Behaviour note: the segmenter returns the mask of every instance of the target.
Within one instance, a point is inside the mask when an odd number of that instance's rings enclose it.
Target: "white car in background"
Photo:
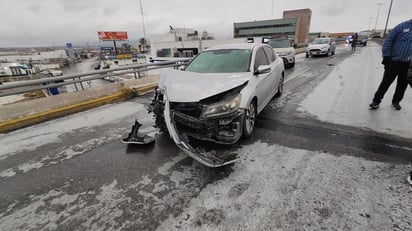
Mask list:
[[[286,68],[287,67],[293,68],[295,65],[295,58],[296,52],[293,46],[293,42],[290,39],[282,37],[283,38],[277,38],[269,39],[267,42],[268,45],[272,47],[283,60]]]
[[[310,43],[306,49],[306,58],[308,58],[311,56],[318,56],[325,55],[323,56],[335,55],[336,45],[335,41],[331,38],[327,37],[323,38],[317,38]]]

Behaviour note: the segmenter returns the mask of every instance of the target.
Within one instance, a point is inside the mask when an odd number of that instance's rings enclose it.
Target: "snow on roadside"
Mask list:
[[[131,102],[125,102],[123,103],[107,105],[102,107],[85,112],[61,118],[16,131],[6,134],[0,134],[0,160],[5,158],[8,156],[27,150],[34,150],[43,145],[60,141],[60,136],[65,133],[69,133],[76,129],[85,128],[89,128],[119,121],[123,118],[142,112],[146,112],[144,105]],[[16,142],[17,139],[20,142]]]
[[[392,85],[386,94],[378,110],[369,110],[368,106],[382,78],[384,69],[381,63],[381,55],[380,46],[375,43],[368,43],[367,47],[359,47],[352,55],[352,57],[345,60],[338,64],[325,80],[321,82],[317,88],[302,102],[300,111],[307,112],[316,116],[321,120],[338,124],[368,128],[378,132],[401,136],[407,138],[412,138],[412,125],[411,121],[412,111],[412,92],[410,88],[406,90],[404,100],[401,102],[402,110],[396,111],[391,108],[391,102],[396,84],[396,80]]]
[[[243,157],[240,162],[235,163],[233,172],[227,177],[204,188],[196,198],[192,199],[188,207],[178,216],[170,216],[157,230],[309,230],[333,229],[338,230],[387,230],[397,226],[401,229],[410,229],[409,219],[412,215],[408,208],[412,205],[412,198],[408,196],[408,189],[404,179],[408,166],[374,161],[351,156],[335,156],[328,153],[294,149],[258,142],[242,148],[239,152]]]
[[[23,95],[12,95],[8,96],[4,96],[0,97],[0,106],[2,105],[6,105],[12,103],[17,102],[25,98]]]
[[[147,175],[129,185],[120,184],[115,180],[106,183],[94,190],[73,193],[69,186],[74,182],[68,182],[62,189],[54,189],[40,195],[31,196],[28,205],[12,204],[0,217],[0,222],[6,230],[27,229],[66,229],[75,226],[90,230],[113,229],[139,229],[139,227],[155,227],[159,230],[323,230],[390,230],[397,226],[401,230],[411,230],[410,222],[412,201],[404,179],[408,166],[396,163],[374,161],[352,156],[336,156],[329,153],[296,149],[256,142],[238,149],[241,159],[233,165],[231,174],[202,188],[192,182],[198,176],[197,163],[175,167],[179,162],[187,158],[183,153],[161,167],[156,173]],[[164,221],[164,214],[170,214]],[[162,223],[157,228],[157,221]],[[138,208],[138,212],[131,212]]]

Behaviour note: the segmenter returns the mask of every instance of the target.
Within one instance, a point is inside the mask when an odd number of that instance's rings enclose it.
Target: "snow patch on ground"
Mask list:
[[[24,99],[25,97],[22,95],[11,95],[9,96],[4,96],[0,97],[0,106],[2,105],[6,105],[12,103],[17,102]]]
[[[55,165],[61,163],[66,160],[69,160],[77,156],[82,155],[95,148],[107,142],[120,139],[121,135],[117,134],[117,131],[113,131],[110,135],[106,137],[104,136],[98,139],[94,139],[88,140],[78,144],[74,145],[54,154],[44,157],[38,161],[28,160],[16,166],[7,169],[0,172],[0,179],[11,177],[15,175],[19,172],[27,173],[33,170],[43,168],[41,167]]]
[[[68,194],[61,190],[52,190],[45,194],[31,197],[31,203],[23,208],[19,209],[15,212],[10,214],[7,212],[0,217],[0,221],[3,230],[55,230],[58,226],[63,224],[63,229],[73,229],[75,226],[77,230],[85,227],[89,230],[100,230],[105,227],[117,227],[117,220],[123,215],[123,211],[117,207],[119,203],[130,200],[122,192],[122,190],[117,188],[117,181],[114,181],[107,185],[103,185],[95,196],[84,192],[76,194]],[[86,202],[94,196],[93,205]]]
[[[116,180],[102,185],[98,190],[75,193],[64,192],[70,188],[70,184],[43,194],[29,197],[30,202],[23,207],[18,203],[13,204],[11,208],[0,214],[0,222],[4,230],[29,229],[73,229],[98,230],[105,229],[164,230],[271,230],[275,229],[288,230],[304,229],[309,230],[333,229],[342,230],[389,230],[396,226],[403,230],[411,229],[410,221],[412,202],[404,178],[409,166],[393,163],[384,163],[351,156],[337,156],[327,153],[289,148],[257,142],[238,149],[239,161],[234,164],[229,175],[211,183],[195,185],[194,181],[202,181],[206,175],[220,172],[210,169],[202,173],[197,162],[186,162],[187,156],[182,153],[158,169],[157,173],[147,174],[135,183],[128,185],[120,185]]]
[[[350,156],[344,156],[338,157],[325,153],[291,149],[275,145],[270,146],[264,143],[256,143],[244,147],[239,152],[241,156],[241,161],[235,164],[233,173],[228,177],[209,185],[201,191],[198,197],[193,199],[188,207],[177,217],[173,216],[162,223],[158,230],[285,230],[307,229],[308,230],[335,229],[339,230],[392,229],[394,224],[404,229],[412,228],[408,223],[412,213],[408,208],[412,205],[412,198],[408,196],[407,186],[403,179],[408,166],[376,162]]]
[[[90,129],[94,126],[99,126],[119,121],[128,116],[134,115],[140,111],[145,111],[144,105],[131,102],[126,102],[122,103],[108,105],[82,113],[80,113],[37,125],[6,134],[0,134],[0,160],[16,153],[27,151],[31,151],[43,145],[50,143],[57,143],[61,141],[59,137],[63,134],[71,132],[74,130],[83,128]],[[120,113],[112,113],[114,112],[122,112]],[[17,139],[20,142],[16,142]]]
[[[408,138],[412,138],[412,124],[410,119],[412,114],[412,95],[410,87],[406,90],[404,99],[401,101],[402,110],[398,111],[391,109],[391,102],[396,84],[396,80],[391,86],[384,98],[378,110],[369,110],[368,106],[374,95],[382,78],[384,69],[381,63],[381,54],[380,47],[375,42],[365,47],[361,47],[354,52],[351,57],[338,64],[325,80],[321,82],[317,88],[302,102],[300,110],[314,115],[321,120],[333,123],[352,126],[368,128],[378,132],[387,133]]]

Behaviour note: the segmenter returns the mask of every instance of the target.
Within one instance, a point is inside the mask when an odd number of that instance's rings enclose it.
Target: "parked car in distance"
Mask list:
[[[358,34],[358,39],[355,45],[361,45],[366,46],[367,44],[367,40],[368,42],[369,38],[367,34]],[[353,40],[353,36],[351,35],[349,36],[348,36],[346,40],[346,44],[351,44]]]
[[[294,48],[293,43],[289,38],[285,37],[280,37],[278,38],[274,38],[268,39],[267,44],[272,47],[283,60],[286,68],[287,67],[293,68],[295,65],[295,58],[296,52]]]
[[[364,34],[360,34],[359,33],[358,38],[356,45],[360,45],[365,46],[367,45],[368,37],[368,35]]]
[[[336,48],[336,44],[333,39],[329,37],[324,37],[326,38],[317,38],[315,39],[307,46],[306,51],[306,58],[308,58],[311,56],[317,56],[322,55],[329,56],[330,54],[334,56]]]
[[[255,121],[257,116],[271,100],[275,95],[280,96],[283,90],[284,76],[284,66],[283,61],[268,44],[247,43],[240,44],[229,44],[209,48],[199,54],[188,64],[184,70],[168,70],[162,73],[159,82],[155,97],[148,110],[155,113],[156,126],[162,130],[168,130],[172,137],[176,137],[180,134],[200,140],[204,140],[224,144],[232,144],[236,142],[242,137],[250,137],[254,129]]]

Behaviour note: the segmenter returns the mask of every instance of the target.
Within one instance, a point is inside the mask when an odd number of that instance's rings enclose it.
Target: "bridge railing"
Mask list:
[[[171,68],[169,67],[177,68],[183,65],[186,65],[190,60],[190,58],[184,58],[171,61],[163,61],[154,63],[142,64],[134,64],[115,68],[105,69],[82,73],[77,74],[73,74],[51,77],[47,77],[39,79],[30,80],[22,81],[18,81],[0,85],[0,97],[5,96],[18,94],[57,87],[85,82],[97,79],[102,79],[108,77],[123,75],[127,74],[134,73],[134,78],[143,78],[142,73],[153,70],[164,68]]]

